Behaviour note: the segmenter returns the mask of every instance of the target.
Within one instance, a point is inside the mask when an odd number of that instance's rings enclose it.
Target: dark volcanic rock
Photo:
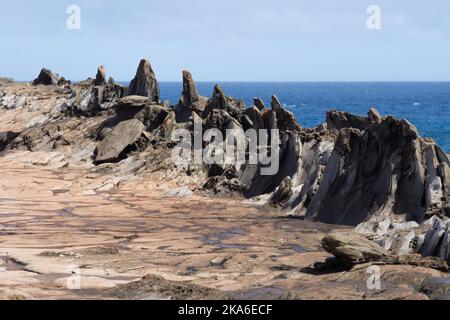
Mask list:
[[[197,91],[196,86],[191,74],[187,71],[183,71],[183,89],[182,96],[175,110],[176,116],[176,121],[179,123],[184,123],[189,121],[192,116],[192,112],[194,112],[202,118],[205,108],[207,99],[203,97],[199,96]]]
[[[62,77],[46,68],[43,68],[40,72],[39,76],[33,81],[33,85],[61,85],[69,83],[68,81],[67,81]]]
[[[109,125],[113,126],[125,120],[136,119],[142,122],[145,126],[147,131],[151,132],[161,126],[169,113],[169,108],[162,106],[153,104],[150,98],[141,96],[128,96],[119,100],[115,106],[116,114],[110,121]]]
[[[308,209],[307,216],[323,222],[339,224],[356,225],[375,215],[385,213],[406,214],[408,220],[423,222],[427,211],[435,206],[441,205],[441,196],[442,178],[437,175],[436,166],[440,163],[436,155],[434,145],[419,138],[417,129],[405,120],[397,120],[391,117],[386,117],[379,123],[373,123],[363,131],[357,128],[349,127],[341,130],[322,181],[314,199]],[[356,122],[358,126],[366,121],[358,119]]]
[[[13,132],[0,132],[0,152],[4,150],[7,146],[10,143],[16,138],[19,136],[19,133]]]
[[[156,79],[156,77],[148,60],[143,59],[140,63],[137,70],[135,78],[131,82],[128,91],[127,95],[135,95],[149,97],[153,103],[159,103],[160,99],[160,94],[159,85]]]
[[[92,84],[89,86],[82,85],[75,88],[72,94],[62,106],[61,111],[69,116],[95,116],[102,112],[112,109],[116,104],[118,100],[124,96],[125,92],[125,88],[117,84],[108,82],[106,85],[98,86]]]
[[[145,129],[144,123],[143,125],[139,120],[134,119],[126,121],[120,123],[106,136],[104,140],[100,142],[97,148],[97,153],[95,161],[97,163],[117,162],[123,155],[132,145],[138,141]]]
[[[297,132],[301,131],[301,126],[300,126],[292,113],[284,109],[281,104],[278,98],[274,95],[273,97],[272,95],[272,111],[275,113],[276,117],[277,128],[284,131],[288,130],[291,131],[297,131]]]
[[[106,70],[104,66],[99,66],[96,77],[95,82],[94,82],[96,86],[102,86],[106,85]]]
[[[220,85],[216,83],[212,97],[207,101],[206,105],[205,110],[202,114],[203,114],[202,118],[206,118],[215,110],[224,110],[232,117],[238,122],[239,122],[243,113],[246,109],[244,102],[242,100],[238,100],[234,98],[226,96]]]
[[[345,128],[353,128],[361,130],[367,129],[370,123],[369,119],[364,117],[358,116],[345,112],[339,112],[334,110],[327,112],[327,125],[328,129],[338,131]]]
[[[182,96],[183,104],[187,106],[191,106],[196,105],[199,101],[199,96],[196,87],[195,83],[190,72],[185,70],[184,72],[183,70],[183,89]]]

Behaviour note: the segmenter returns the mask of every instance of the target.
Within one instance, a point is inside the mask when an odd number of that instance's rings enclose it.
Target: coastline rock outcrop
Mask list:
[[[180,128],[187,129],[194,138],[196,124],[202,123],[202,135],[211,128],[222,133],[239,133],[249,129],[262,130],[269,139],[257,139],[256,149],[265,163],[250,164],[249,136],[244,137],[246,145],[244,163],[190,164],[182,168],[169,168],[179,174],[197,177],[198,188],[215,195],[228,196],[242,196],[264,202],[267,207],[276,208],[290,216],[298,216],[320,222],[350,226],[389,253],[399,256],[418,254],[449,260],[450,180],[450,159],[431,139],[421,138],[417,129],[408,121],[380,115],[373,107],[365,117],[344,112],[331,111],[326,114],[326,123],[312,129],[303,128],[291,112],[287,110],[276,96],[272,97],[271,108],[267,109],[261,99],[256,98],[248,109],[243,101],[226,95],[221,86],[217,83],[210,98],[200,96],[192,76],[188,71],[183,71],[183,90],[177,105],[162,104],[157,80],[149,62],[143,59],[128,90],[111,80],[107,81],[104,67],[99,67],[96,78],[79,84],[62,87],[32,88],[36,90],[58,91],[58,106],[13,136],[9,133],[0,137],[0,149],[22,145],[31,151],[53,151],[77,139],[86,140],[98,151],[93,159],[86,160],[97,164],[121,161],[157,145],[168,154],[176,143],[170,140],[174,130]],[[61,85],[61,77],[44,68],[35,84]],[[269,175],[262,174],[271,164],[271,160],[279,160],[277,171]],[[87,132],[78,132],[77,127],[87,121],[91,126]],[[227,146],[232,139],[226,135],[217,147]],[[204,149],[215,145],[212,140],[201,143]],[[11,104],[28,106],[28,100]],[[232,150],[237,147],[233,141]],[[374,249],[367,243],[367,248]]]
[[[37,78],[33,81],[33,85],[37,86],[38,85],[59,85],[70,84],[70,82],[69,81],[48,69],[44,68],[40,71],[40,72]]]
[[[152,103],[151,99],[143,96],[127,96],[117,101],[115,107],[115,116],[110,120],[116,123],[127,120],[136,119],[142,122],[145,126],[147,131],[151,132],[161,126],[166,118],[169,114],[169,109],[164,106]]]
[[[128,96],[135,95],[149,97],[153,103],[159,103],[160,99],[160,91],[158,83],[154,72],[149,61],[143,58],[140,63],[137,70],[135,78],[131,82],[127,94]]]
[[[444,174],[448,167],[447,159],[434,143],[420,138],[416,128],[406,121],[387,117],[371,122],[369,118],[357,117],[341,113],[329,113],[328,128],[334,131],[339,129],[337,138],[332,147],[332,151],[322,162],[322,174],[310,174],[309,177],[317,177],[314,182],[302,185],[309,188],[308,201],[293,201],[290,209],[299,212],[305,212],[305,217],[327,223],[356,226],[373,216],[384,215],[403,215],[406,220],[421,223],[429,216],[443,211],[446,196],[449,191],[446,187],[448,177]],[[311,184],[315,185],[314,189],[310,189]],[[320,157],[309,161],[318,161]],[[301,209],[306,207],[306,211]]]
[[[109,162],[115,162],[121,159],[124,153],[130,152],[132,147],[141,137],[146,127],[139,120],[131,119],[120,123],[106,136],[104,140],[99,143],[95,160],[97,164]]]
[[[98,70],[97,71],[95,82],[94,82],[96,86],[102,86],[106,85],[107,82],[106,77],[106,70],[104,66],[99,66]]]
[[[90,117],[95,116],[102,112],[110,110],[116,105],[117,101],[125,95],[125,88],[115,83],[112,78],[106,83],[106,71],[104,67],[100,66],[97,71],[96,80],[87,80],[72,89],[72,94],[61,107],[61,111],[68,116],[85,116]]]
[[[255,97],[254,100],[254,105],[258,110],[262,112],[263,111],[266,109],[264,102],[259,98]]]
[[[192,112],[194,112],[202,118],[206,105],[207,98],[203,97],[199,95],[194,81],[192,76],[190,72],[184,69],[183,74],[183,88],[182,95],[178,104],[175,109],[176,117],[176,121],[179,123],[184,123],[189,121],[192,116]]]

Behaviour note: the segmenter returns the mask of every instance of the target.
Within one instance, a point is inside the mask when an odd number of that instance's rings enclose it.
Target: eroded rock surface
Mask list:
[[[127,152],[127,149],[132,148],[133,144],[137,142],[145,130],[144,124],[138,120],[133,119],[119,123],[105,138],[102,142],[100,142],[97,148],[96,163],[115,162],[119,160],[123,154]]]
[[[48,69],[44,68],[40,71],[40,72],[37,78],[33,81],[33,85],[60,85],[68,83],[64,78],[55,73]]]
[[[153,71],[149,61],[143,58],[140,63],[137,70],[135,78],[131,82],[128,91],[127,95],[135,95],[149,97],[152,102],[159,103],[160,97],[159,85],[156,79],[155,73]]]
[[[54,253],[64,261],[86,255],[90,264],[100,262],[109,269],[114,261],[104,258],[124,252],[119,247],[125,239],[136,255],[122,261],[120,268],[140,268],[140,254],[148,255],[150,247],[156,264],[135,273],[125,283],[134,281],[139,290],[153,282],[172,287],[173,283],[156,280],[138,281],[147,274],[162,275],[172,280],[187,279],[194,282],[200,293],[206,287],[234,293],[231,297],[258,298],[263,294],[249,284],[257,278],[272,298],[320,297],[361,299],[375,296],[360,286],[365,284],[364,272],[354,268],[362,264],[381,264],[389,277],[406,279],[409,286],[387,277],[386,298],[433,298],[436,282],[424,282],[431,277],[448,277],[445,261],[449,261],[450,163],[449,156],[430,139],[421,138],[417,129],[407,121],[381,115],[372,107],[366,117],[330,110],[324,124],[312,129],[303,128],[277,97],[273,95],[270,110],[257,97],[249,108],[240,100],[226,95],[220,84],[216,85],[210,98],[200,97],[192,76],[188,71],[183,71],[183,90],[178,104],[162,103],[155,75],[147,59],[142,61],[128,90],[106,78],[105,70],[99,67],[96,78],[76,84],[58,80],[54,73],[43,71],[38,86],[5,82],[0,89],[0,165],[4,164],[2,176],[21,174],[30,186],[34,183],[27,173],[14,168],[46,168],[56,175],[66,173],[71,177],[60,186],[48,187],[53,178],[37,181],[35,193],[66,201],[66,185],[83,186],[69,207],[58,204],[49,216],[41,217],[63,233],[78,223],[79,216],[83,216],[91,231],[80,231],[82,235],[99,230],[109,230],[88,244],[80,243],[79,247],[54,250],[54,242],[71,242],[63,236],[41,246],[47,258]],[[240,134],[249,129],[266,132],[268,140],[259,139],[255,147],[266,159],[279,159],[278,171],[266,176],[268,164],[230,163],[175,165],[171,158],[176,142],[171,139],[176,129],[185,129],[193,137],[214,128],[215,132]],[[25,242],[24,248],[38,241],[26,232],[28,221],[16,227],[6,215],[0,222],[0,237],[10,237],[0,249],[18,256],[4,258],[5,265],[13,265],[29,276],[34,261],[42,268],[42,261],[31,251],[10,250]],[[340,281],[310,266],[327,260],[330,252],[350,267]],[[15,186],[12,180],[0,183],[0,189],[17,202],[17,214],[32,213],[34,195],[27,199],[28,206],[24,208],[21,197],[25,185]],[[98,210],[88,209],[89,199],[96,199],[93,207],[105,205],[115,213],[102,222],[94,221]],[[153,188],[166,187],[147,201],[148,189],[128,199],[130,192],[149,185]],[[224,147],[233,139],[226,135],[222,143],[203,142],[202,147]],[[118,217],[124,233],[111,240]],[[326,235],[342,224],[348,233]],[[73,225],[61,225],[57,217],[73,218]],[[123,191],[112,206],[108,198],[119,189]],[[265,246],[252,247],[255,233]],[[207,281],[198,274],[199,270],[212,272]],[[153,214],[155,219],[144,231],[141,227]],[[36,236],[42,241],[48,231],[45,227]],[[17,284],[18,275],[14,272],[8,279]],[[116,286],[119,282],[107,280],[105,286]],[[14,294],[30,292],[6,288]],[[225,214],[215,220],[210,217],[218,212]],[[93,282],[97,285],[102,282],[96,273]],[[169,228],[176,238],[166,238]],[[92,174],[96,175],[92,184],[87,182]],[[197,251],[195,258],[183,257]],[[160,247],[152,247],[156,238]],[[53,290],[62,284],[55,281]],[[154,202],[162,201],[156,210]],[[205,225],[205,217],[212,220]],[[4,207],[5,214],[12,209]]]

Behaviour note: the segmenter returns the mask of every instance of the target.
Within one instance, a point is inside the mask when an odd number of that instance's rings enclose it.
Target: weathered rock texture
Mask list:
[[[327,235],[322,241],[323,248],[328,252],[334,255],[336,258],[344,263],[348,263],[352,264],[381,261],[389,256],[389,252],[385,250],[378,245],[364,237],[355,233],[349,232],[334,232],[334,233]]]
[[[62,77],[48,69],[44,68],[40,71],[40,72],[39,76],[33,81],[33,85],[61,85],[66,84],[69,82]]]
[[[128,91],[127,95],[135,95],[149,97],[152,102],[159,103],[160,99],[160,94],[159,85],[156,79],[156,77],[148,60],[143,59],[140,63],[137,70],[135,78],[131,82]]]
[[[188,71],[183,71],[183,89],[177,105],[171,107],[168,103],[161,103],[158,83],[149,62],[143,59],[127,92],[112,80],[105,83],[106,76],[103,68],[98,69],[97,79],[74,85],[32,88],[58,97],[49,106],[39,105],[36,92],[13,94],[5,84],[0,91],[0,107],[10,110],[21,109],[46,111],[19,129],[11,129],[12,134],[6,134],[0,143],[5,152],[20,148],[32,151],[53,152],[64,149],[68,158],[76,145],[78,164],[81,158],[90,165],[124,160],[155,167],[159,170],[195,178],[197,188],[218,196],[243,196],[263,203],[272,209],[278,208],[290,216],[301,216],[314,221],[351,226],[397,257],[417,253],[449,260],[450,162],[447,154],[430,139],[421,138],[416,128],[407,121],[381,115],[372,107],[366,117],[335,111],[328,112],[325,123],[313,129],[304,129],[277,97],[272,96],[270,109],[266,108],[262,100],[255,98],[253,106],[247,107],[243,101],[227,95],[218,83],[210,98],[200,97],[192,76]],[[273,175],[263,175],[269,164],[249,164],[249,149],[246,150],[244,163],[226,162],[211,164],[187,164],[176,167],[169,156],[176,144],[171,138],[176,129],[188,129],[192,137],[213,129],[224,134],[225,140],[215,146],[222,149],[233,140],[224,133],[239,134],[250,128],[268,134],[269,141],[258,140],[256,148],[266,161],[271,157],[279,160],[279,170]],[[56,84],[61,83],[53,73],[43,70],[35,83]],[[204,142],[200,147],[207,148],[214,146],[213,142]],[[280,148],[270,148],[272,138]],[[196,132],[199,123],[202,131]],[[243,139],[248,144],[249,136]],[[140,157],[150,157],[143,161]]]
[[[408,255],[398,256],[384,249],[372,241],[361,235],[354,232],[346,232],[338,231],[330,234],[323,238],[322,243],[323,248],[334,256],[335,260],[330,259],[324,264],[320,263],[316,264],[316,267],[322,268],[328,264],[328,266],[338,265],[349,266],[368,263],[383,264],[400,264],[431,268],[447,272],[449,269],[448,264],[442,259],[428,256],[424,257],[417,255]]]
[[[101,65],[98,69],[96,79],[92,81],[87,80],[72,88],[71,95],[60,108],[62,112],[69,116],[94,116],[105,111],[111,110],[117,103],[117,101],[125,95],[125,88],[115,83],[113,79],[111,79],[106,83],[106,69]]]
[[[189,121],[192,116],[192,112],[196,112],[200,116],[202,116],[206,105],[206,98],[199,95],[194,81],[190,72],[185,70],[183,73],[183,89],[182,96],[175,110],[176,114],[176,121],[179,123],[184,123]]]
[[[104,66],[99,66],[96,77],[95,81],[95,85],[97,86],[101,86],[106,85],[107,81],[106,80],[106,70]]]
[[[119,160],[126,152],[132,150],[126,150],[133,146],[133,144],[137,142],[145,130],[145,126],[139,120],[133,119],[119,123],[105,138],[98,146],[97,151],[96,160],[95,158],[96,163],[113,162]]]

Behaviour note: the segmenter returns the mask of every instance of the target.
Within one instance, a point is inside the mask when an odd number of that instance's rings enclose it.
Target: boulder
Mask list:
[[[125,121],[118,124],[105,138],[105,139],[98,144],[95,162],[98,163],[118,162],[124,155],[141,137],[145,129],[144,124],[138,120],[133,119],[131,120]]]
[[[153,103],[159,103],[160,99],[160,92],[159,85],[156,79],[155,73],[153,71],[149,61],[143,58],[140,63],[137,70],[135,78],[131,81],[127,95],[134,95],[149,97]]]
[[[142,122],[145,126],[147,131],[151,132],[162,125],[169,113],[169,109],[163,106],[153,104],[150,98],[141,96],[128,96],[119,100],[115,106],[116,114],[111,123],[112,127],[125,120],[136,119]]]
[[[359,234],[352,232],[334,232],[327,235],[322,241],[322,245],[325,250],[335,256],[337,260],[343,263],[356,264],[381,261],[389,257],[389,253],[378,245]]]
[[[97,71],[96,78],[94,84],[97,86],[102,86],[106,85],[107,81],[106,80],[106,70],[104,66],[99,66]]]
[[[33,85],[37,86],[38,85],[62,85],[68,83],[64,78],[55,73],[48,69],[44,68],[40,71],[40,72],[39,76],[33,81]]]

